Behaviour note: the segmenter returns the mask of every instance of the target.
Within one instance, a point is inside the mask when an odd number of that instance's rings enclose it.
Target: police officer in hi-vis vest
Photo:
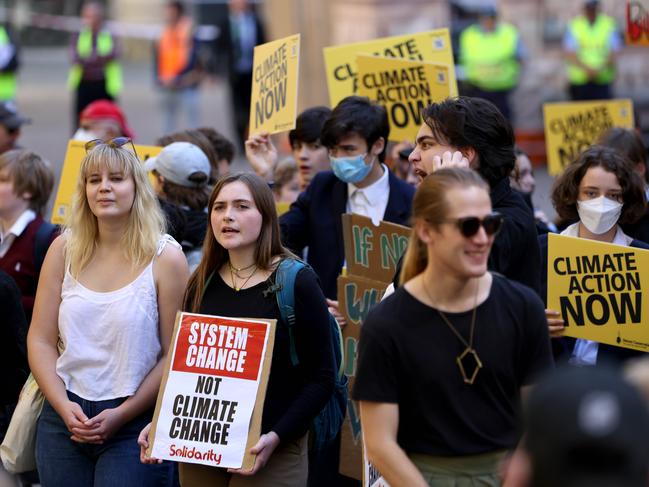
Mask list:
[[[468,27],[461,33],[459,44],[459,64],[461,65],[465,87],[462,91],[465,95],[484,98],[492,102],[508,120],[512,121],[512,117],[509,99],[510,92],[518,85],[521,62],[525,55],[525,50],[516,27],[510,24],[498,21],[496,8],[494,4],[489,4],[481,8],[479,15],[479,22]]]
[[[77,36],[72,37],[71,49],[72,65],[69,75],[68,83],[71,90],[75,90],[76,94],[73,127],[76,131],[79,123],[79,115],[87,105],[96,100],[103,99],[115,100],[122,88],[122,77],[121,68],[117,61],[119,53],[119,47],[116,40],[103,25],[104,10],[101,4],[92,2],[84,4],[81,14],[84,25]]]
[[[599,12],[599,0],[589,0],[584,3],[583,15],[579,15],[571,21],[566,32],[563,43],[567,65],[570,95],[573,100],[609,99],[613,97],[611,89],[615,76],[615,68],[616,54],[621,48],[622,42],[614,19]]]
[[[14,101],[16,94],[16,73],[19,65],[18,58],[18,53],[17,46],[13,37],[5,26],[0,25],[0,102]]]

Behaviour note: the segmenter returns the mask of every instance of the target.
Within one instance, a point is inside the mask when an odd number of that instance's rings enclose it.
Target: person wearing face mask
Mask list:
[[[372,218],[377,224],[381,220],[408,225],[414,188],[396,177],[383,163],[389,132],[389,124],[385,109],[363,97],[351,96],[341,100],[324,124],[320,139],[323,145],[328,148],[332,170],[318,173],[286,214],[280,218],[283,241],[294,253],[301,255],[303,248],[309,246],[308,261],[320,278],[324,294],[330,299],[336,299],[336,281],[344,262],[344,247],[340,215],[347,213],[355,213]]]
[[[323,171],[315,175],[306,189],[280,219],[283,243],[297,255],[302,255],[303,248],[308,247],[307,261],[317,274],[331,310],[338,319],[342,317],[338,311],[336,282],[344,264],[344,244],[341,215],[345,213],[355,213],[372,218],[377,223],[382,220],[404,225],[409,224],[414,188],[398,178],[383,164],[389,132],[389,124],[385,109],[363,97],[351,96],[342,100],[334,109],[324,124],[320,139],[329,152],[332,171]],[[311,458],[309,468],[309,486],[347,485],[348,480],[339,478],[338,473],[339,443],[335,442],[334,446],[318,458]]]
[[[584,238],[617,245],[649,249],[648,244],[630,237],[624,233],[620,225],[634,222],[644,214],[647,202],[642,181],[629,162],[613,149],[596,145],[583,152],[557,179],[552,191],[552,200],[559,217],[577,222],[567,227],[561,234],[567,236]],[[642,352],[602,344],[582,339],[575,340],[563,337],[564,323],[558,311],[545,309],[550,333],[553,338],[553,348],[555,359],[581,366],[593,366],[603,361],[619,363]],[[539,237],[543,270],[541,292],[543,300],[547,303],[547,273],[548,243],[547,234]]]

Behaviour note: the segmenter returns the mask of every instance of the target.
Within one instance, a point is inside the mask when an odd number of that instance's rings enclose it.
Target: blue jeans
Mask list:
[[[71,434],[57,412],[45,401],[38,423],[36,443],[36,460],[42,487],[84,487],[175,486],[176,466],[174,462],[165,462],[159,465],[145,465],[140,462],[137,440],[138,434],[151,419],[152,411],[143,414],[126,424],[112,437],[102,444],[84,444],[75,442],[70,439]],[[125,398],[102,401],[87,401],[68,391],[69,399],[79,404],[88,417],[92,418],[105,409],[114,408],[123,402]]]

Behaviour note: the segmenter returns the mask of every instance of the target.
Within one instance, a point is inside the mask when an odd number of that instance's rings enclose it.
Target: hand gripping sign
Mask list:
[[[606,344],[649,352],[649,308],[645,302],[649,297],[649,250],[603,243],[592,240],[548,234],[548,291],[547,307],[560,312],[564,321],[566,336],[591,340]]]
[[[148,454],[155,458],[229,468],[253,469],[255,458],[248,450],[260,439],[261,417],[270,368],[275,332],[275,320],[232,318],[186,313],[178,313],[171,348],[156,405]]]

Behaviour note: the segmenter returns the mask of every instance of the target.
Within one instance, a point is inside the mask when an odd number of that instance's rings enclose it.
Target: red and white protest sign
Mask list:
[[[254,456],[247,453],[260,437],[261,416],[270,367],[274,338],[275,320],[231,318],[179,312],[177,319],[168,362],[156,406],[149,455],[155,458],[229,468],[251,469],[254,464]]]

